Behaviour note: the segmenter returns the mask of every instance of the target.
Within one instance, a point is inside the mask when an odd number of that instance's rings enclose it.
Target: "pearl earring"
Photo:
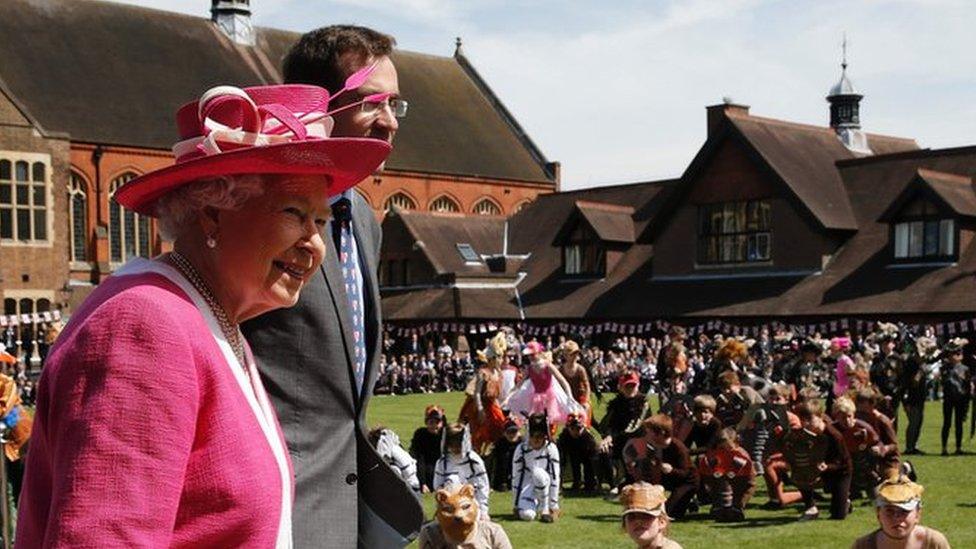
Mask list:
[[[217,243],[216,239],[212,236],[208,236],[206,243],[207,247],[213,249],[217,247]]]

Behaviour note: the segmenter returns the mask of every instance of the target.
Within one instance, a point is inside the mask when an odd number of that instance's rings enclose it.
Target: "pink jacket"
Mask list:
[[[49,356],[40,381],[33,435],[30,445],[18,517],[16,547],[274,547],[288,491],[283,494],[283,475],[292,476],[280,467],[252,408],[198,309],[179,286],[159,274],[145,273],[111,278],[100,285],[70,321]]]

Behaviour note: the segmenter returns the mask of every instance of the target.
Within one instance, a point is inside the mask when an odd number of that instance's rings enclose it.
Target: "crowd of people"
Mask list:
[[[467,340],[452,348],[447,339],[397,342],[386,336],[383,378],[393,393],[464,390],[466,399],[458,418],[448,418],[439,405],[426,408],[423,426],[415,431],[398,470],[415,472],[409,483],[424,492],[468,484],[487,518],[489,491],[512,491],[512,516],[525,520],[556,521],[565,484],[569,493],[600,493],[631,506],[662,498],[662,513],[669,521],[697,517],[707,508],[709,517],[720,522],[742,522],[758,481],[765,483],[770,510],[798,506],[798,521],[819,519],[818,500],[828,500],[826,515],[843,521],[859,498],[877,502],[880,532],[888,532],[892,517],[913,513],[921,494],[916,467],[905,457],[926,452],[917,446],[926,400],[943,399],[942,454],[949,454],[952,433],[955,453],[962,453],[964,422],[975,395],[967,339],[955,337],[939,343],[930,331],[881,322],[872,333],[800,336],[783,331],[763,332],[755,340],[718,334],[690,338],[679,325],[659,338],[619,337],[602,346],[565,337],[537,341],[504,327],[482,350],[471,354]],[[903,447],[898,440],[898,412],[903,406],[908,420]],[[658,514],[643,513],[641,532],[653,529]],[[594,417],[594,398],[607,401],[603,417]],[[925,530],[937,548],[946,541],[935,531]],[[652,410],[650,394],[658,395],[658,412]],[[624,527],[630,534],[632,521],[625,514]]]

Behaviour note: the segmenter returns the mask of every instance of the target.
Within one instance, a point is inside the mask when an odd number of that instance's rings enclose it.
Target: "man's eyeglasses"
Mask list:
[[[373,115],[379,115],[384,107],[388,107],[395,118],[403,118],[406,116],[409,104],[405,100],[397,98],[387,98],[376,101],[371,101],[367,97],[361,104],[360,109],[362,113]]]

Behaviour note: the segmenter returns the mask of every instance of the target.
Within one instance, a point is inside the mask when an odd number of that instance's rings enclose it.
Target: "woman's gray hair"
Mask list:
[[[240,208],[248,199],[264,194],[264,175],[246,174],[244,175],[231,175],[197,181],[183,186],[166,194],[158,200],[155,209],[160,236],[165,240],[174,241],[187,226],[197,213],[205,207],[213,207],[218,209],[233,210]]]

